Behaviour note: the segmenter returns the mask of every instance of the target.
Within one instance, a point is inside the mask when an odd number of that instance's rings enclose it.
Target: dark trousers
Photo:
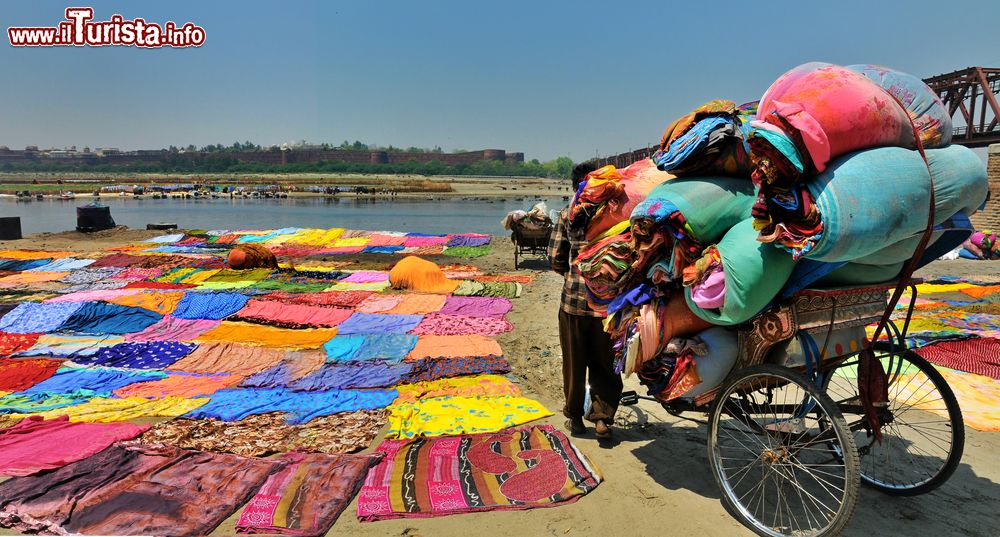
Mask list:
[[[596,317],[573,315],[560,310],[558,319],[563,366],[564,394],[567,402],[562,413],[569,418],[585,418],[591,421],[604,420],[608,422],[612,421],[618,406],[623,387],[621,376],[613,371],[614,356],[611,339],[603,329],[601,318]],[[589,371],[591,406],[589,414],[584,417],[584,404]]]

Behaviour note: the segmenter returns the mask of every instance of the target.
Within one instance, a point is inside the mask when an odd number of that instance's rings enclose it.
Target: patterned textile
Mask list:
[[[24,302],[0,318],[0,331],[23,334],[32,333],[42,333],[54,331],[67,319],[84,305],[80,303],[70,303],[42,304],[31,302]]]
[[[569,211],[565,208],[560,214],[557,222],[552,231],[548,248],[548,254],[552,269],[564,275],[565,279],[562,294],[561,309],[569,314],[587,316],[603,316],[600,312],[594,311],[589,304],[586,285],[577,265],[576,260],[581,249],[587,246],[588,242],[585,236],[585,228],[571,230],[569,223]]]
[[[319,417],[303,425],[287,425],[284,413],[268,413],[250,416],[235,422],[218,421],[213,419],[197,420],[181,418],[159,423],[136,441],[151,444],[167,444],[186,449],[234,453],[245,456],[262,456],[296,450],[332,454],[359,451],[366,449],[387,421],[388,410],[372,410],[340,413]]]
[[[124,269],[113,267],[107,267],[105,268],[89,268],[72,271],[69,275],[63,277],[60,281],[71,284],[85,284],[94,283],[114,276]]]
[[[112,446],[96,455],[39,475],[13,478],[0,484],[0,512],[5,513],[5,524],[21,532],[33,532],[114,535],[132,535],[136,534],[184,536],[206,535],[247,501],[271,474],[282,467],[282,461],[241,457],[234,455],[186,451],[164,446]]]
[[[61,416],[68,416],[69,420],[75,422],[99,422],[110,423],[149,418],[171,418],[179,416],[198,408],[208,402],[209,398],[191,398],[169,397],[154,399],[138,397],[122,398],[124,399],[99,397],[67,407],[41,412],[37,415],[49,418],[55,418]]]
[[[517,282],[491,281],[479,281],[463,280],[452,294],[456,296],[490,296],[497,297],[516,298],[520,296],[522,291],[522,285]]]
[[[20,352],[17,356],[43,356],[48,357],[71,358],[94,355],[102,348],[124,342],[122,336],[106,335],[75,335],[45,334],[38,337],[35,345],[28,349]]]
[[[269,369],[253,375],[249,377],[240,384],[243,387],[287,387],[294,382],[321,369],[326,361],[325,353],[318,351],[287,352],[280,363]]]
[[[412,362],[405,362],[401,365],[411,365],[411,369],[405,378],[405,382],[412,383],[466,375],[489,374],[505,374],[510,372],[510,367],[507,361],[501,356],[484,357],[439,359],[423,359]]]
[[[395,386],[411,375],[413,366],[409,363],[393,364],[379,363],[367,363],[328,365],[320,370],[297,381],[291,385],[291,389],[304,391],[357,388],[377,388]]]
[[[1000,339],[992,338],[970,338],[957,341],[949,341],[931,344],[915,350],[918,354],[930,362],[940,366],[985,376],[1000,380]]]
[[[161,369],[169,366],[192,352],[197,346],[193,344],[163,341],[155,342],[123,343],[99,349],[93,356],[74,358],[74,363],[82,365],[97,365],[107,367],[114,367],[136,369]]]
[[[28,349],[35,344],[40,335],[37,333],[12,333],[0,332],[0,356],[9,356]]]
[[[228,374],[246,377],[273,367],[282,361],[285,353],[281,350],[246,346],[230,343],[207,343],[200,346],[182,359],[169,366],[166,370],[192,373],[209,374]]]
[[[337,327],[340,335],[357,334],[368,334],[389,333],[402,334],[413,330],[421,321],[424,316],[416,315],[400,315],[355,313]]]
[[[221,390],[212,395],[211,402],[185,415],[189,418],[212,418],[224,421],[236,421],[251,415],[272,412],[288,412],[287,422],[292,425],[305,423],[317,417],[342,412],[361,410],[373,410],[387,407],[397,397],[396,390],[331,390],[311,392],[296,392],[278,388],[239,388],[237,389]]]
[[[382,459],[383,454],[343,455],[326,455],[290,453],[279,459],[287,465],[270,477],[245,507],[236,525],[237,531],[241,533],[258,533],[317,536],[325,534],[331,527],[359,490],[369,469]]]
[[[386,440],[375,451],[386,455],[383,461],[371,470],[358,497],[358,518],[363,521],[397,518],[436,516],[478,511],[523,509],[552,506],[575,501],[595,488],[603,480],[598,469],[560,432],[548,425],[513,429],[496,433],[412,440]]]
[[[472,317],[502,317],[508,313],[512,307],[510,300],[503,298],[449,296],[447,301],[438,313],[452,315],[460,315]]]
[[[1000,414],[996,411],[1000,401],[1000,382],[985,376],[938,368],[948,385],[956,396],[966,426],[971,427],[979,431],[1000,432]],[[929,383],[917,382],[909,383],[898,379],[897,384],[904,388],[898,392],[898,397],[905,401],[913,402],[913,406],[936,414],[947,419],[947,412],[941,404]]]
[[[389,429],[385,438],[412,438],[416,436],[435,436],[492,432],[522,424],[553,415],[540,403],[534,400],[516,396],[502,396],[498,397],[482,396],[445,396],[418,400],[411,402],[396,403],[390,406]]]
[[[429,334],[434,335],[467,335],[476,334],[486,336],[493,336],[513,330],[513,326],[503,318],[481,317],[472,317],[461,315],[449,315],[438,313],[433,313],[425,316],[418,326],[412,329],[411,333],[419,335]]]
[[[157,371],[127,371],[95,367],[83,369],[65,368],[59,370],[51,377],[19,393],[30,396],[47,395],[70,394],[86,391],[95,395],[100,394],[108,395],[115,390],[136,382],[166,377],[165,373]]]
[[[151,398],[179,397],[188,398],[203,396],[209,396],[219,390],[234,387],[244,378],[236,375],[206,375],[171,373],[166,377],[153,380],[137,382],[113,391],[114,395],[120,398],[140,397]]]
[[[139,292],[113,298],[107,301],[121,306],[140,307],[152,311],[161,315],[166,315],[173,312],[184,295],[184,293],[175,291],[171,292],[160,292],[152,291],[150,292]]]
[[[132,342],[161,341],[192,341],[196,339],[202,334],[218,326],[221,322],[216,320],[181,319],[168,315],[156,323],[139,332],[125,335],[125,339]]]
[[[314,293],[293,294],[280,291],[268,294],[261,298],[269,300],[278,300],[285,303],[324,306],[330,306],[350,308],[355,307],[374,293],[373,291],[359,290],[353,291],[333,291]]]
[[[396,388],[399,393],[396,404],[440,397],[469,397],[488,396],[492,397],[503,396],[520,396],[521,392],[518,386],[505,377],[497,375],[476,375],[451,378],[401,385]]]
[[[87,334],[122,334],[140,332],[161,319],[163,316],[143,308],[135,308],[100,302],[91,302],[84,304],[63,323],[58,327],[59,331]]]
[[[0,359],[0,391],[7,392],[23,391],[52,376],[60,366],[60,360],[38,359]]]

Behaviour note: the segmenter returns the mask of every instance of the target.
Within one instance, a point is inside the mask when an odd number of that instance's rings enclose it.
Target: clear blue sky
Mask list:
[[[475,149],[490,147],[524,151],[527,157],[547,160],[563,154],[578,160],[644,146],[657,140],[664,126],[698,104],[717,97],[743,102],[758,98],[774,78],[795,65],[814,59],[836,63],[880,63],[924,77],[974,65],[1000,66],[1000,2],[885,1],[677,2],[518,1],[278,2],[233,1],[145,2],[59,2],[34,0],[0,3],[2,26],[55,26],[68,5],[92,6],[99,21],[115,13],[159,23],[191,21],[206,28],[207,42],[201,49],[153,50],[119,47],[92,48],[14,49],[5,40],[0,46],[4,104],[0,108],[0,145],[147,148],[250,140],[265,145],[298,140],[339,143],[345,139],[388,145]]]

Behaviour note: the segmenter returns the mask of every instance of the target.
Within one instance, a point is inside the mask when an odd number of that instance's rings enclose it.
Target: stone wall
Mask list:
[[[988,162],[987,166],[990,191],[991,193],[984,209],[976,213],[971,219],[976,229],[991,229],[995,231],[1000,230],[1000,143],[989,146]]]

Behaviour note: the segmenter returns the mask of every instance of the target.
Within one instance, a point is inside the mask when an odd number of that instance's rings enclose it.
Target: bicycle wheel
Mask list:
[[[963,456],[965,435],[964,424],[958,402],[944,378],[930,363],[912,351],[879,344],[875,348],[889,379],[889,404],[883,413],[882,443],[876,441],[864,416],[858,392],[856,376],[858,362],[856,358],[842,364],[825,375],[824,383],[826,392],[837,404],[854,434],[855,443],[859,446],[861,481],[884,493],[903,496],[923,494],[940,486],[953,474]]]
[[[709,419],[708,455],[714,478],[721,490],[724,504],[742,523],[760,535],[771,537],[794,535],[799,536],[826,537],[838,534],[848,522],[856,505],[858,490],[858,460],[853,438],[836,405],[818,388],[797,372],[775,365],[758,365],[740,371],[728,382],[714,402]]]

